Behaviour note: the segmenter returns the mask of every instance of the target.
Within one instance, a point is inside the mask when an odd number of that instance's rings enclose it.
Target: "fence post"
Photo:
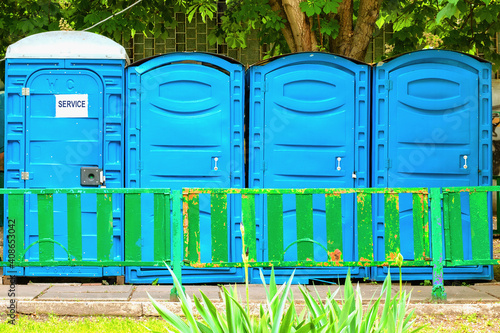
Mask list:
[[[432,226],[432,247],[433,269],[433,277],[432,300],[446,300],[447,296],[444,287],[443,269],[444,267],[443,246],[442,221],[441,214],[442,210],[441,207],[442,197],[440,188],[430,188],[430,198]]]
[[[172,204],[173,229],[172,236],[173,245],[172,264],[173,272],[177,278],[182,287],[182,276],[183,254],[183,244],[182,223],[181,209],[182,205],[181,198],[181,192],[178,190],[173,190],[171,198]],[[174,286],[171,291],[170,296],[170,301],[179,301],[178,292],[174,284]]]

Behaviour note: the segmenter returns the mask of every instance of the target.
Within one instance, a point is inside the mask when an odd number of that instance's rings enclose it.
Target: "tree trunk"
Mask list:
[[[338,13],[333,17],[339,21],[339,32],[338,37],[334,40],[330,40],[330,51],[342,55],[361,61],[364,61],[370,41],[375,28],[375,23],[378,17],[382,2],[382,0],[360,0],[359,9],[357,16],[356,26],[353,23],[353,0],[344,0],[338,8]]]
[[[358,15],[358,17],[352,41],[352,47],[348,56],[357,60],[364,61],[370,41],[374,31],[376,22],[381,8],[382,0],[361,0]]]
[[[305,1],[306,0],[269,0],[269,3],[273,11],[278,12],[280,16],[286,20],[285,27],[281,29],[282,32],[292,53],[297,52],[314,51],[318,51],[318,44],[315,33],[312,28],[312,22],[300,8],[300,2]]]
[[[364,61],[371,37],[375,28],[375,24],[382,4],[382,0],[360,0],[356,23],[354,26],[353,13],[353,0],[344,0],[338,8],[338,13],[329,17],[338,20],[339,24],[339,33],[337,39],[330,39],[330,52],[338,54],[362,61]],[[308,0],[268,0],[273,11],[277,12],[286,22],[285,27],[281,29],[285,39],[292,53],[299,52],[318,51],[318,41],[313,26],[313,19],[307,17],[305,13],[300,9],[300,3]]]
[[[281,31],[292,53],[298,52],[297,51],[297,47],[295,43],[295,41],[292,34],[292,30],[282,5],[282,1],[280,0],[269,0],[269,3],[273,11],[278,13],[281,18],[284,19],[285,23],[285,27],[281,29]]]

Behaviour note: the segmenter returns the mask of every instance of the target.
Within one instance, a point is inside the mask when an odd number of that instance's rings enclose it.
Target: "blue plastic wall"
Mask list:
[[[367,64],[355,62],[335,55],[323,53],[300,53],[276,58],[253,66],[247,72],[247,82],[249,89],[249,154],[248,159],[249,175],[248,188],[344,188],[367,187],[369,180],[368,164],[369,146],[370,68]],[[357,259],[357,226],[355,220],[354,195],[344,195],[342,199],[343,237],[343,258],[348,261]],[[267,244],[271,241],[267,237],[267,214],[263,197],[256,200],[256,217],[258,244],[258,260],[267,261]],[[305,283],[314,279],[334,279],[346,277],[348,268],[302,268],[295,272],[295,283]],[[284,249],[297,239],[295,205],[294,195],[285,195],[283,199],[284,221]],[[325,196],[315,195],[313,199],[314,239],[326,247]],[[275,269],[277,281],[281,282],[289,278],[292,269]],[[369,269],[356,267],[351,269],[352,277],[368,277]],[[327,253],[315,243],[315,260],[327,261]],[[297,260],[297,247],[295,243],[285,254],[285,260]],[[259,269],[252,269],[251,280],[254,284],[260,282]],[[264,274],[269,277],[270,271],[264,269]]]
[[[244,188],[244,66],[232,60],[215,55],[200,53],[173,53],[149,59],[133,65],[127,69],[127,107],[126,146],[127,162],[126,187],[169,188],[175,190],[188,187],[221,188]],[[183,268],[183,283],[244,282],[244,273],[242,269],[231,268],[223,269],[203,269]],[[241,197],[228,196],[229,260],[241,261],[241,234],[239,228],[241,220]],[[154,253],[153,197],[142,196],[142,260],[153,261]],[[211,253],[210,201],[208,195],[200,195],[200,233],[201,261],[210,263]],[[126,283],[150,283],[159,278],[159,283],[171,283],[172,279],[166,268],[150,267],[127,267],[126,272]]]
[[[5,102],[5,188],[80,188],[80,168],[85,166],[103,168],[107,186],[111,188],[123,188],[123,131],[124,75],[125,60],[59,59],[6,59]],[[26,267],[3,270],[6,275],[37,276],[66,276],[93,277],[123,275],[123,267]],[[96,260],[96,225],[96,195],[82,195],[82,214],[83,260]],[[55,94],[88,94],[88,117],[73,118],[55,117]],[[113,195],[113,233],[114,237],[111,258],[115,260],[123,260],[123,230],[122,226],[123,204],[121,195]],[[54,195],[54,239],[67,248],[67,230],[66,197],[62,195]],[[25,203],[25,246],[38,241],[37,200],[35,195],[27,195]],[[39,257],[38,243],[28,251],[26,258],[30,261],[37,261]],[[55,258],[63,260],[67,257],[63,248],[55,245]],[[21,177],[21,172],[29,172],[29,179],[24,181]],[[22,88],[30,88],[30,94],[23,97]]]
[[[0,153],[4,153],[4,142],[5,134],[4,136],[5,131],[4,118],[4,107],[5,103],[4,99],[5,99],[4,91],[1,91],[0,94]],[[4,227],[3,215],[4,211],[4,196],[0,195],[0,227]],[[4,171],[0,171],[0,185],[3,189],[4,179]]]
[[[491,64],[457,52],[438,50],[424,50],[403,55],[378,65],[374,68],[373,140],[372,187],[435,187],[492,185],[491,108]],[[413,259],[413,228],[411,195],[401,195],[400,200],[400,214],[401,250],[404,258]],[[472,267],[444,268],[445,280],[491,280],[493,275],[492,266],[470,266]],[[378,195],[374,199],[374,229],[376,260],[385,260],[384,250],[383,197]],[[464,194],[461,198],[462,206],[463,240],[465,259],[472,259],[470,219],[468,204],[468,196]],[[431,280],[431,267],[425,268],[403,268],[403,280]],[[372,278],[383,281],[388,268],[372,268]],[[398,269],[390,272],[396,277]]]

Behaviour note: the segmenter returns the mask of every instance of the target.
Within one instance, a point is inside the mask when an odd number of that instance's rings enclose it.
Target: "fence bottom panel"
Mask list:
[[[244,282],[244,275],[243,268],[210,268],[204,269],[198,268],[182,267],[182,284],[189,284],[212,283],[240,283]],[[135,284],[151,284],[158,278],[157,282],[163,284],[172,284],[173,282],[171,275],[166,268],[154,267],[125,267],[125,282]]]

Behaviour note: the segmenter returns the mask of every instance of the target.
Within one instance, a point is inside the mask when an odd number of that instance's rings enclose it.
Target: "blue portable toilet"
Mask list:
[[[5,96],[4,95],[4,91],[1,91],[0,94],[0,154],[4,154],[4,100]],[[4,227],[3,216],[4,199],[2,195],[0,195],[0,227]],[[4,176],[3,165],[2,166],[2,171],[0,171],[0,185],[3,189],[4,180]],[[2,165],[3,163],[3,158],[1,161]]]
[[[366,64],[336,55],[323,53],[299,53],[269,59],[253,65],[247,72],[247,83],[249,87],[249,141],[248,162],[249,170],[248,188],[346,188],[367,187],[368,181],[370,78],[372,69]],[[343,260],[348,261],[357,260],[357,224],[355,218],[355,199],[353,194],[342,195]],[[290,245],[283,258],[287,261],[297,261],[297,244],[292,245],[297,239],[297,231],[294,195],[283,195],[283,208],[284,250]],[[346,277],[349,267],[333,268],[298,268],[295,273],[295,283],[306,283],[314,279],[334,279]],[[313,195],[313,208],[314,240],[327,247],[325,195]],[[268,245],[272,240],[267,239],[267,213],[263,197],[256,199],[256,213],[257,235],[259,239],[258,260],[267,260]],[[288,279],[294,269],[275,269],[276,279],[281,282]],[[320,245],[314,244],[315,261],[327,261],[327,254]],[[369,269],[362,267],[355,267],[350,269],[353,277],[368,277]],[[260,283],[259,269],[253,269],[250,280],[254,283]],[[269,277],[270,270],[266,269],[263,273]]]
[[[132,188],[169,188],[176,191],[185,188],[244,188],[244,67],[232,59],[213,54],[187,52],[161,55],[132,64],[127,70],[126,145],[127,163],[126,186]],[[241,268],[202,269],[184,267],[182,283],[244,282],[244,273]],[[154,229],[153,196],[142,195],[141,206],[141,233],[142,261],[154,261],[154,233],[163,231]],[[228,195],[228,227],[229,261],[241,261],[241,234],[239,228],[241,220],[241,197]],[[203,193],[200,197],[200,253],[202,262],[211,262],[211,243],[210,202],[209,195]],[[166,268],[150,267],[127,267],[125,277],[127,283],[150,283],[159,278],[158,283],[171,283],[172,279]]]
[[[124,71],[128,58],[124,48],[110,39],[93,33],[69,31],[58,31],[36,34],[25,38],[9,46],[6,53],[5,108],[5,187],[10,189],[71,188],[85,188],[85,171],[98,169],[103,175],[93,187],[104,185],[110,188],[123,188],[123,122],[124,100]],[[123,267],[90,267],[46,267],[6,268],[5,275],[34,276],[63,276],[94,277],[123,275]],[[96,261],[97,248],[96,194],[82,194],[81,199],[82,250],[83,260]],[[68,225],[66,196],[56,194],[53,201],[54,213],[54,241],[68,248]],[[122,196],[113,195],[113,246],[109,258],[119,261],[123,260],[123,232],[122,227],[123,209]],[[25,195],[25,247],[38,242],[38,208],[36,195]],[[25,258],[30,261],[39,261],[39,247],[36,243],[27,253]],[[67,254],[61,246],[54,245],[55,260],[67,260]]]
[[[374,100],[372,124],[373,131],[372,146],[373,156],[372,187],[426,187],[479,186],[492,184],[491,113],[491,63],[464,53],[441,50],[423,50],[406,54],[377,64],[374,70],[373,96]],[[405,259],[413,260],[413,227],[411,194],[400,195],[399,211],[400,219],[401,253]],[[374,244],[376,260],[385,260],[384,240],[384,209],[383,196],[377,194],[374,198]],[[492,266],[471,266],[444,269],[445,280],[491,280],[493,276]],[[467,192],[461,195],[464,253],[465,259],[472,259],[470,219]],[[432,280],[432,267],[409,267],[402,269],[403,280]],[[373,267],[372,278],[383,281],[388,271],[387,267]],[[392,276],[397,277],[398,269],[391,269]]]

